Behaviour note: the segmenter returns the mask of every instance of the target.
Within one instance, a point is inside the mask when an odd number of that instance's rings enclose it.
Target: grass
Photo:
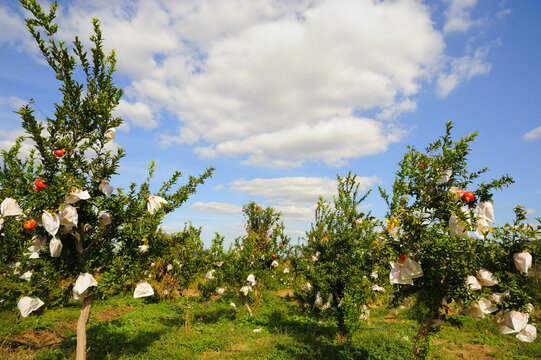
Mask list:
[[[183,316],[184,310],[182,303],[173,300],[158,302],[152,299],[115,298],[104,301],[95,301],[87,330],[88,342],[88,359],[326,359],[405,359],[409,357],[411,342],[417,327],[410,311],[373,307],[369,322],[364,322],[349,342],[337,336],[336,325],[329,321],[318,321],[304,314],[299,305],[290,298],[268,293],[255,309],[255,316],[251,319],[242,308],[234,312],[227,300],[212,303],[202,309],[200,304],[193,302],[190,333],[186,334]],[[32,315],[24,319],[15,312],[0,312],[0,359],[59,359],[72,358],[75,350],[75,325],[81,304],[75,303],[62,309],[47,310],[38,316]],[[456,315],[442,324],[441,331],[433,336],[431,359],[541,359],[541,342],[537,340],[529,344],[520,343],[513,335],[500,335],[497,327],[491,324],[489,319],[474,319]]]

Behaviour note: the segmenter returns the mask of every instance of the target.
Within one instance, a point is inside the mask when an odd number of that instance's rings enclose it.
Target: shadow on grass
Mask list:
[[[87,328],[87,360],[109,359],[128,358],[136,355],[146,353],[150,351],[149,346],[157,340],[161,338],[164,332],[157,329],[149,330],[139,329],[135,332],[126,328],[123,319],[118,319],[106,323],[96,324]],[[76,336],[74,335],[63,341],[60,347],[65,358],[70,358],[74,355],[76,346]]]
[[[285,339],[273,341],[273,346],[276,351],[285,358],[302,360],[315,359],[354,359],[371,360],[382,359],[405,360],[409,355],[409,346],[405,346],[404,342],[397,340],[390,339],[387,329],[372,328],[364,325],[348,340],[340,336],[337,328],[334,324],[327,322],[320,323],[309,316],[301,315],[303,310],[299,310],[298,305],[288,304],[284,311],[273,310],[253,319],[252,323],[265,328],[273,335],[277,335],[276,339]],[[287,335],[286,337],[278,336],[282,334]]]

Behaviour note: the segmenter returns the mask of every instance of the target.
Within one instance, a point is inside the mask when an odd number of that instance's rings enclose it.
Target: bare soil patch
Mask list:
[[[434,341],[434,345],[440,346],[444,351],[452,356],[452,358],[470,360],[501,360],[501,358],[495,357],[487,354],[497,350],[496,348],[485,345],[477,344],[467,344],[457,345],[443,339],[439,339]]]

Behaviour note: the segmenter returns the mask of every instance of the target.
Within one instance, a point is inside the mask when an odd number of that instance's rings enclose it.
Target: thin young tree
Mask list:
[[[46,13],[36,0],[20,0],[21,6],[30,12],[25,24],[44,58],[60,83],[61,101],[54,104],[54,113],[41,121],[35,116],[32,101],[18,110],[26,135],[18,139],[10,150],[2,152],[2,168],[0,172],[0,190],[3,230],[0,236],[0,264],[9,272],[0,279],[1,295],[7,305],[17,300],[23,317],[43,306],[50,307],[66,302],[70,295],[83,302],[77,326],[76,359],[86,358],[86,328],[93,298],[93,290],[97,285],[95,275],[109,270],[118,254],[118,246],[126,244],[125,236],[135,224],[146,224],[144,230],[151,233],[156,230],[164,215],[178,207],[196,187],[212,174],[212,168],[197,178],[190,177],[188,185],[172,190],[181,174],[177,172],[165,182],[157,194],[151,194],[148,182],[143,184],[137,193],[135,183],[130,188],[130,193],[124,194],[120,189],[115,195],[109,181],[117,172],[124,151],[111,145],[117,127],[122,123],[122,119],[111,115],[122,95],[122,90],[116,87],[113,80],[116,61],[114,52],[105,55],[99,21],[94,18],[90,53],[86,52],[81,41],[77,38],[69,45],[56,39],[58,27],[54,22],[57,5],[54,1]],[[26,156],[20,153],[24,140],[30,142],[30,153]]]
[[[386,223],[386,249],[391,266],[390,282],[395,285],[395,300],[412,297],[422,316],[419,321],[419,329],[413,341],[413,357],[426,359],[430,346],[430,334],[438,329],[443,311],[453,304],[462,304],[463,313],[476,317],[482,317],[500,310],[497,320],[503,333],[519,332],[518,338],[533,338],[524,334],[535,330],[527,322],[527,303],[531,301],[526,291],[519,289],[523,276],[515,265],[514,256],[529,258],[538,251],[539,231],[524,223],[524,217],[518,208],[516,224],[500,228],[494,225],[493,192],[505,188],[514,182],[508,175],[486,182],[478,180],[489,169],[485,168],[472,172],[468,171],[467,162],[472,143],[479,134],[473,133],[454,141],[451,138],[452,123],[448,121],[445,134],[427,147],[424,153],[410,146],[400,162],[390,197],[384,190],[380,190],[389,207]],[[519,328],[510,325],[509,321],[524,324]]]

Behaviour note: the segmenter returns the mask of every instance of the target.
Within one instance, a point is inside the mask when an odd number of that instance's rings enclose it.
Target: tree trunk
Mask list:
[[[77,324],[77,337],[76,356],[76,360],[86,360],[86,346],[87,342],[86,335],[86,325],[88,321],[90,313],[93,298],[93,294],[84,298],[79,318]]]
[[[185,298],[185,334],[188,335],[190,329],[189,320],[189,300],[187,291],[186,289]]]
[[[253,314],[251,309],[249,305],[245,296],[241,295],[241,300],[242,298],[243,303],[247,310],[250,316],[253,317]]]
[[[431,326],[434,319],[438,318],[441,306],[443,299],[440,298],[435,301],[425,316],[421,321],[420,327],[416,336],[413,343],[413,357],[416,359],[426,359],[429,351],[429,339],[428,337]]]

